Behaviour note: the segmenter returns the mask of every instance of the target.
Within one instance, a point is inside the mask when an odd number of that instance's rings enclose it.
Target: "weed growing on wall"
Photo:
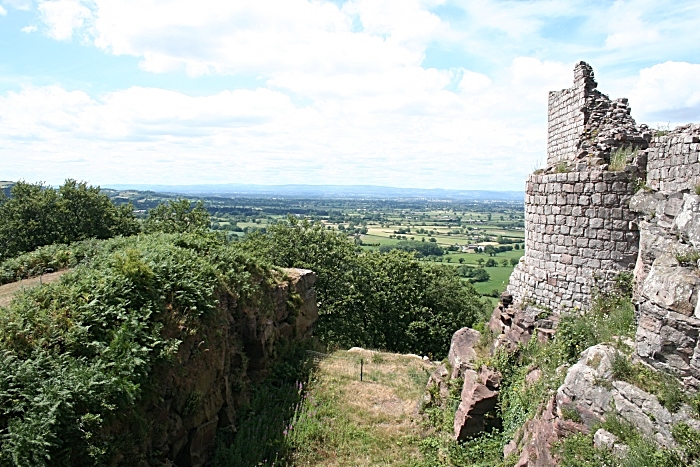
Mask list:
[[[617,149],[610,154],[609,171],[622,171],[626,168],[629,159],[636,156],[637,150],[633,149],[630,147],[622,147]]]
[[[700,259],[700,251],[693,249],[689,249],[682,252],[676,252],[675,256],[677,261],[681,266],[698,268],[698,262]]]

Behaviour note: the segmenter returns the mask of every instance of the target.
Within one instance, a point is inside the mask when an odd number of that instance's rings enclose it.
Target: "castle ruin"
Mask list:
[[[592,68],[586,62],[579,62],[574,68],[574,84],[570,89],[549,93],[547,167],[529,176],[526,185],[525,210],[525,254],[511,276],[507,291],[518,308],[526,311],[529,305],[556,313],[586,308],[591,302],[596,287],[626,271],[634,274],[638,326],[636,342],[637,354],[655,367],[674,373],[689,387],[700,388],[700,304],[700,275],[698,271],[700,254],[700,125],[685,125],[670,131],[652,131],[645,125],[637,125],[631,115],[627,99],[612,100],[598,90]],[[507,326],[508,321],[495,311],[491,329]],[[505,316],[509,303],[502,303],[500,308]],[[531,325],[537,327],[533,316]]]

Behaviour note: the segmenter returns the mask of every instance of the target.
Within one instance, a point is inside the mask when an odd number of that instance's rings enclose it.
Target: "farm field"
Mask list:
[[[492,297],[503,291],[515,263],[523,255],[524,233],[523,203],[514,201],[399,199],[322,198],[273,198],[202,196],[194,199],[201,200],[211,215],[211,230],[225,233],[231,240],[239,239],[251,232],[264,231],[271,225],[284,220],[289,216],[321,223],[326,229],[344,233],[363,249],[384,251],[388,248],[401,247],[407,241],[435,243],[442,254],[425,256],[422,260],[436,262],[454,267],[465,266],[485,269],[489,279],[474,282],[475,289],[483,295]],[[132,202],[138,215],[145,215],[146,210],[163,201],[177,196],[131,190],[121,192],[115,191],[108,193],[116,203]],[[497,264],[486,264],[491,259]]]

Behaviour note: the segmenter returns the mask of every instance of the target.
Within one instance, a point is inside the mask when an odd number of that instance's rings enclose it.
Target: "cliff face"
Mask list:
[[[155,382],[143,404],[133,410],[143,412],[146,426],[141,428],[142,441],[133,452],[123,452],[112,461],[118,465],[136,458],[151,465],[202,466],[212,452],[217,428],[234,427],[237,411],[245,400],[249,383],[261,378],[276,355],[276,343],[283,339],[297,340],[309,337],[318,314],[313,286],[317,276],[311,271],[300,269],[286,269],[284,278],[271,285],[259,284],[258,306],[239,305],[233,296],[224,291],[219,292],[219,312],[181,343],[172,365],[165,365],[155,370],[151,380]],[[115,425],[108,430],[117,433],[135,428]],[[164,336],[177,331],[164,329]]]
[[[700,309],[697,304],[700,293],[700,275],[698,271],[700,255],[700,197],[695,193],[700,179],[700,164],[697,159],[700,149],[700,125],[690,125],[654,139],[649,150],[649,170],[647,178],[648,189],[641,190],[631,199],[630,208],[639,215],[640,236],[640,250],[635,269],[636,299],[639,320],[636,341],[637,354],[656,368],[668,371],[681,378],[686,386],[696,390],[700,388]]]

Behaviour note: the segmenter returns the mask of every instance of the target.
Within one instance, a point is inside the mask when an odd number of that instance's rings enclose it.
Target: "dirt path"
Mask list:
[[[62,270],[41,276],[23,280],[16,282],[7,284],[0,286],[0,306],[5,306],[9,305],[15,293],[27,289],[57,281],[62,275],[70,270]]]

